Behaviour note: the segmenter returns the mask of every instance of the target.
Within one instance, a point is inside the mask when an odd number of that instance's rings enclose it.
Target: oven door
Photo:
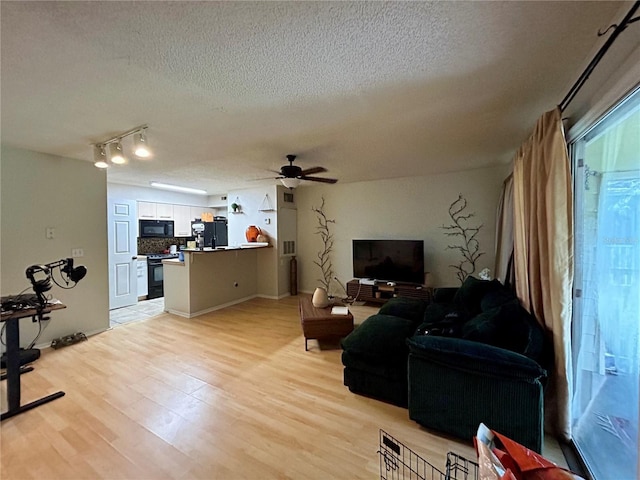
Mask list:
[[[163,266],[161,260],[148,260],[148,299],[163,297],[164,296],[163,285]]]

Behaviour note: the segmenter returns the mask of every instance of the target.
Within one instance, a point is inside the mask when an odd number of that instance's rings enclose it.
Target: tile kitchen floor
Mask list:
[[[138,321],[150,318],[164,313],[164,297],[140,301],[136,304],[131,306],[110,310],[110,327],[115,327],[124,324]]]

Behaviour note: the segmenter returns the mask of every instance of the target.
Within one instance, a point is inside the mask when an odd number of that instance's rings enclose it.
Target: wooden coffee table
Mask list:
[[[317,308],[313,306],[310,297],[301,297],[299,301],[300,318],[305,341],[305,351],[308,351],[308,339],[343,338],[354,330],[354,318],[350,311],[347,315],[331,314],[332,306],[324,308]]]

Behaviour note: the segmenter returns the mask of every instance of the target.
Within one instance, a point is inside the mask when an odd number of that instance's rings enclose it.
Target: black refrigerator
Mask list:
[[[213,222],[192,221],[191,224],[193,237],[197,237],[198,233],[204,238],[204,247],[210,247],[214,248],[222,246],[228,246],[227,224],[226,220],[217,220],[215,218]]]

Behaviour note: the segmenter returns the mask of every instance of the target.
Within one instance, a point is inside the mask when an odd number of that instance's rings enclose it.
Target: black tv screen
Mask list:
[[[424,280],[424,242],[420,240],[354,240],[352,245],[353,257],[353,273],[355,278],[365,278],[378,280],[422,284]]]

